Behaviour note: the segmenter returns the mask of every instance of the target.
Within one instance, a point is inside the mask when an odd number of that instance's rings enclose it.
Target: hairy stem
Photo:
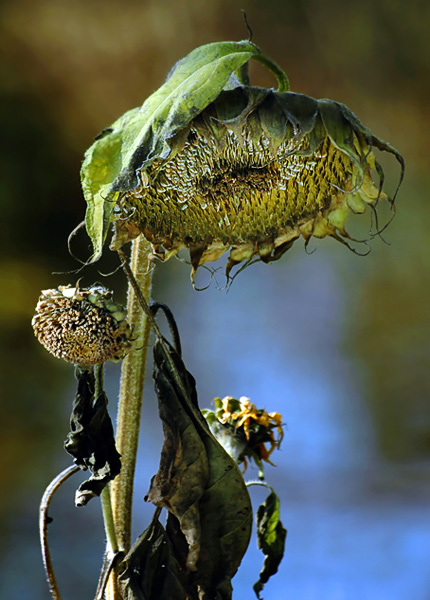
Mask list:
[[[122,364],[119,403],[118,409],[116,447],[121,456],[122,467],[120,473],[111,484],[111,495],[113,519],[119,548],[127,552],[131,546],[132,503],[134,479],[140,424],[140,420],[147,353],[149,335],[151,327],[147,317],[142,311],[134,289],[129,284],[128,295],[128,321],[133,330],[135,341],[135,349],[126,356]],[[148,255],[150,251],[150,244],[141,236],[133,242],[130,263],[130,267],[145,298],[149,302],[151,283],[151,270],[148,266]],[[115,577],[111,577],[107,593],[108,600],[116,600],[120,597],[115,584]]]
[[[39,515],[39,525],[41,546],[43,562],[51,594],[53,600],[61,600],[61,596],[58,587],[53,567],[48,540],[48,525],[49,521],[48,512],[53,495],[62,484],[70,477],[74,474],[79,471],[79,467],[72,465],[63,471],[49,484],[44,493],[41,501]]]

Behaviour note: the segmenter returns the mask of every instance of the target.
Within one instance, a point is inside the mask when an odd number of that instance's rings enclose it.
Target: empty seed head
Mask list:
[[[132,347],[132,332],[126,320],[126,313],[123,307],[112,301],[112,292],[100,286],[84,289],[68,285],[42,291],[32,323],[35,334],[41,344],[56,357],[81,366],[100,364],[109,360],[117,361],[122,359]]]

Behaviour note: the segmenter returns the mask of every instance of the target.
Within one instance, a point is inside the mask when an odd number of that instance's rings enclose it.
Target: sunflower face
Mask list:
[[[132,332],[125,318],[126,314],[121,306],[113,302],[111,292],[99,286],[88,289],[82,289],[70,286],[61,286],[57,289],[42,290],[32,322],[35,334],[41,344],[54,356],[81,366],[100,364],[108,360],[121,360],[132,346]]]
[[[403,167],[403,160],[396,150],[372,134],[346,106],[330,100],[319,100],[288,91],[251,87],[245,81],[225,84],[224,80],[203,80],[198,67],[192,72],[191,52],[173,71],[172,79],[182,67],[186,72],[171,98],[167,95],[173,86],[170,79],[137,112],[131,111],[121,119],[88,151],[83,169],[83,180],[89,206],[87,226],[94,240],[95,199],[88,194],[90,167],[104,159],[103,148],[119,147],[122,156],[126,155],[124,143],[138,132],[141,137],[130,150],[127,162],[120,161],[111,174],[112,185],[104,189],[105,198],[103,223],[114,223],[113,250],[142,233],[153,245],[154,255],[166,261],[184,246],[189,249],[193,270],[229,251],[227,275],[235,264],[255,258],[268,262],[278,259],[300,235],[308,242],[312,236],[319,238],[330,236],[343,241],[350,239],[344,225],[349,213],[364,213],[367,204],[375,208],[380,199],[388,199],[379,183],[375,185],[372,176],[383,180],[382,169],[373,152],[374,148],[394,154]],[[200,48],[201,60],[221,70],[224,64],[214,50],[214,44],[207,47],[212,62],[205,58],[205,47]],[[164,117],[157,120],[150,111],[158,94],[163,101]],[[192,94],[182,90],[190,78],[190,70],[195,80],[194,101],[189,100]],[[243,46],[240,51],[231,64],[243,59]],[[231,66],[228,75],[237,73]]]

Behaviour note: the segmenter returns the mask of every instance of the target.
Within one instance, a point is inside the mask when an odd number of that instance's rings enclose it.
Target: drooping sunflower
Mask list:
[[[230,396],[222,398],[214,398],[215,410],[204,409],[202,412],[214,436],[235,461],[246,470],[249,460],[254,461],[259,469],[259,478],[264,479],[263,461],[273,465],[270,456],[275,449],[279,449],[284,435],[282,419],[282,414],[275,412],[268,413],[265,409],[257,408],[255,404],[251,403],[249,398],[243,396],[239,400]]]
[[[141,107],[129,111],[101,133],[86,153],[81,172],[84,194],[88,204],[86,226],[94,247],[93,260],[98,258],[110,227],[115,231],[110,248],[117,249],[142,233],[152,244],[154,255],[166,261],[184,247],[189,249],[193,277],[197,268],[230,250],[227,273],[238,263],[256,258],[268,263],[281,257],[301,235],[306,240],[330,236],[341,241],[349,239],[344,223],[350,213],[364,213],[367,205],[375,208],[381,199],[394,204],[383,191],[384,172],[374,153],[374,148],[393,154],[401,165],[401,182],[404,168],[403,158],[393,147],[376,136],[343,104],[327,99],[318,100],[290,91],[286,74],[250,41],[213,43],[196,49],[174,67],[164,85],[147,99]],[[250,86],[247,72],[250,59],[260,61],[276,75],[279,85],[278,90]]]

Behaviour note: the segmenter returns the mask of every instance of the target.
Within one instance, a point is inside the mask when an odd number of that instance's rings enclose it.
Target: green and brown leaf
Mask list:
[[[165,507],[170,511],[166,532],[175,543],[175,556],[187,574],[186,585],[192,598],[229,600],[232,591],[231,580],[238,568],[249,543],[252,525],[252,510],[248,492],[238,467],[213,437],[198,407],[194,379],[186,369],[180,357],[172,347],[158,341],[154,348],[154,375],[165,438],[159,470],[152,480],[147,499],[160,507]]]
[[[176,64],[163,86],[150,96],[141,107],[130,110],[102,132],[85,154],[81,172],[82,187],[87,204],[86,227],[93,244],[94,261],[100,256],[116,202],[121,194],[134,190],[141,184],[137,175],[156,159],[166,159],[171,153],[171,140],[187,126],[191,120],[215,100],[233,73],[238,72],[252,57],[261,55],[260,49],[249,41],[213,43],[197,48]]]

